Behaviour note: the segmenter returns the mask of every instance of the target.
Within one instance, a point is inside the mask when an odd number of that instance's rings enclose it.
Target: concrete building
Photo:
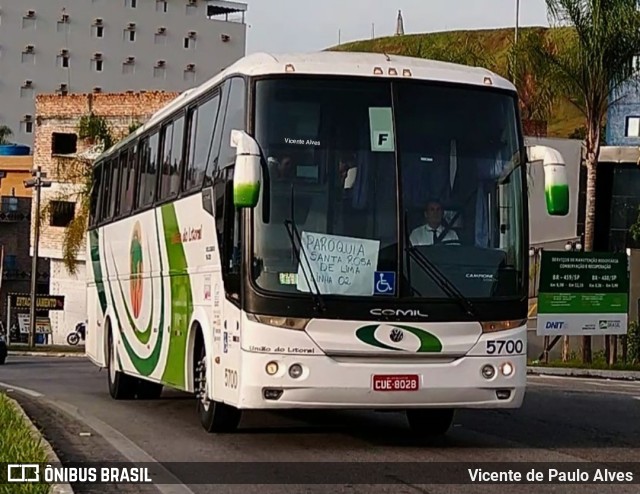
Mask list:
[[[594,250],[620,252],[630,248],[639,248],[640,244],[631,234],[630,227],[637,222],[640,209],[640,170],[637,166],[640,162],[640,89],[635,81],[629,81],[618,88],[610,98],[616,101],[608,109],[605,137],[606,145],[601,148],[597,170],[596,207]],[[635,56],[632,63],[636,69],[640,68],[640,56]]]
[[[607,114],[607,123],[605,137],[607,146],[636,146],[640,145],[640,90],[635,82],[631,81],[621,85],[612,96],[612,100],[617,100],[609,108]],[[634,67],[640,68],[640,57],[635,57],[633,61]]]
[[[80,118],[91,114],[105,119],[114,138],[118,139],[129,133],[129,125],[143,122],[179,94],[158,91],[148,92],[55,95],[39,95],[36,99],[36,116],[35,143],[33,163],[41,168],[53,182],[52,188],[42,188],[42,207],[46,213],[41,224],[39,248],[39,255],[48,265],[50,273],[49,295],[65,295],[65,311],[51,311],[52,344],[64,344],[66,336],[74,328],[75,324],[86,319],[85,264],[84,245],[78,253],[76,273],[71,274],[63,262],[63,242],[67,225],[81,212],[77,192],[83,189],[81,169],[77,170],[78,162],[73,159],[92,147],[90,140],[78,138]],[[31,225],[35,224],[35,209],[32,214]],[[33,255],[33,236],[32,232],[30,255]]]
[[[24,188],[24,180],[30,179],[33,162],[33,156],[0,156],[0,194],[1,198],[0,209],[0,254],[2,258],[2,272],[0,288],[0,306],[2,310],[0,318],[6,329],[8,310],[8,293],[29,293],[31,276],[30,234],[31,208],[31,189]],[[37,293],[46,293],[49,286],[49,267],[46,261],[41,260],[38,266],[37,287]],[[16,322],[14,317],[8,327]]]
[[[35,130],[34,99],[37,94],[57,93],[61,94],[150,90],[181,91],[199,84],[245,55],[246,46],[245,4],[219,0],[32,0],[26,2],[4,1],[0,13],[0,124],[12,128],[14,141],[31,147]]]

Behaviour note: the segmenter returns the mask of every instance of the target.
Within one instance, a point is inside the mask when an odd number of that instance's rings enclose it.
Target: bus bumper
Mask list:
[[[418,363],[409,361],[400,363],[387,363],[359,361],[341,361],[325,356],[300,356],[264,354],[242,351],[241,390],[237,407],[243,409],[345,408],[356,409],[455,408],[519,408],[523,401],[526,383],[526,355],[511,355],[507,357],[467,356],[447,363]],[[411,376],[417,376],[418,389],[410,391],[402,390],[374,390],[374,376]],[[288,374],[294,363],[302,367],[302,374],[296,380]],[[482,368],[490,364],[495,370],[494,376],[489,379],[483,376]],[[266,372],[267,364],[276,362],[279,370],[272,376]],[[510,376],[503,375],[501,370],[507,361],[513,370]],[[384,378],[375,378],[379,389],[381,380],[393,385],[393,379],[388,381]]]

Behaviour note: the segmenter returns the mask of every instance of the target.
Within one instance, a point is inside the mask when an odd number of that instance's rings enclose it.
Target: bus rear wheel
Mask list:
[[[111,397],[117,400],[134,399],[138,382],[134,377],[127,375],[117,370],[116,354],[115,343],[111,332],[109,329],[107,349],[108,354],[107,359],[107,373],[109,390]]]
[[[241,418],[241,411],[236,408],[221,402],[210,400],[207,394],[207,365],[209,361],[203,343],[198,354],[199,358],[196,362],[195,383],[195,388],[197,400],[197,411],[201,424],[206,431],[210,433],[221,433],[232,432],[236,430]]]
[[[417,435],[427,438],[434,438],[446,435],[453,422],[455,411],[454,409],[437,409],[408,409],[406,412],[407,419],[410,427]]]

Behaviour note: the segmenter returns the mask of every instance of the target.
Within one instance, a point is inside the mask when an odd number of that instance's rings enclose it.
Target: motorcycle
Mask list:
[[[70,333],[67,337],[67,343],[72,346],[77,345],[82,338],[84,342],[86,333],[86,326],[84,322],[79,322],[75,327],[74,331]]]

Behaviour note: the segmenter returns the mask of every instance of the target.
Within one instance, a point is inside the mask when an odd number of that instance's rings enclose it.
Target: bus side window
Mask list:
[[[236,154],[236,149],[231,146],[231,130],[245,130],[246,106],[246,92],[244,79],[236,77],[225,83],[230,84],[227,108],[221,137],[220,150],[217,163],[218,167],[223,168],[234,163]]]
[[[126,189],[128,181],[129,171],[129,158],[128,160],[129,150],[122,150],[119,157],[120,165],[120,172],[119,191],[117,194],[115,208],[115,216],[127,214],[126,206],[123,201],[123,198],[126,194]]]
[[[94,168],[93,173],[93,185],[91,190],[90,203],[90,216],[89,223],[92,227],[99,222],[98,205],[98,201],[102,183],[101,184],[102,174],[102,168],[103,164],[101,163]]]
[[[221,267],[225,291],[238,299],[240,291],[240,268],[241,254],[239,238],[240,232],[239,220],[240,216],[233,203],[233,167],[228,167],[219,174],[214,186],[216,226],[218,246],[221,257]]]
[[[123,212],[130,214],[135,203],[135,190],[137,171],[138,173],[137,158],[136,148],[134,145],[129,152],[129,174],[125,193],[122,199],[124,201]]]
[[[109,214],[108,216],[110,198],[111,184],[112,172],[111,174],[113,160],[105,163],[103,171],[104,181],[104,186],[102,192],[99,206],[100,214],[100,221],[104,221],[110,219]]]

